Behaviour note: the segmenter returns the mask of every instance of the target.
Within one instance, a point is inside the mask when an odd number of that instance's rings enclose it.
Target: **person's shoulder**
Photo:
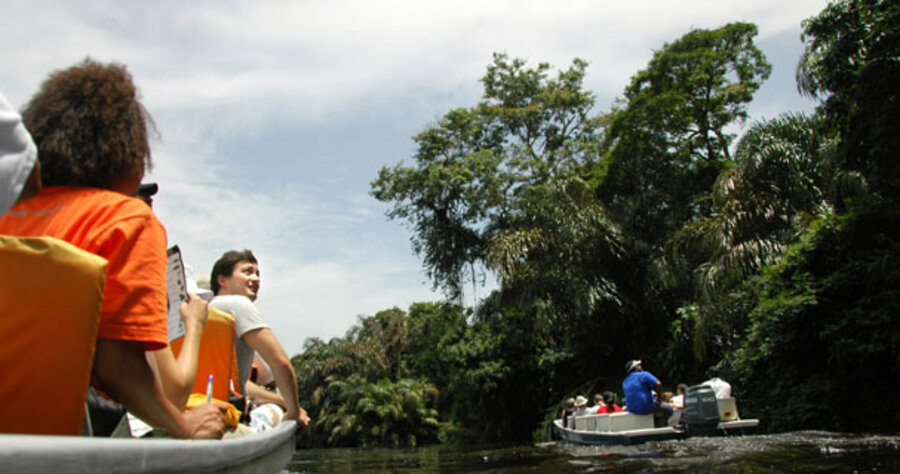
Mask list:
[[[102,206],[115,207],[120,214],[127,216],[140,217],[154,219],[155,215],[150,207],[145,203],[136,197],[130,196],[114,191],[99,189],[92,189],[88,197]]]
[[[63,186],[53,186],[42,189],[38,195],[19,204],[7,214],[19,222],[30,222],[35,218],[43,218],[47,216],[56,216],[57,222],[90,222],[93,229],[100,234],[113,227],[132,228],[137,229],[154,228],[164,232],[161,224],[147,205],[138,199],[113,191],[98,188]]]
[[[209,302],[210,305],[223,304],[242,304],[246,303],[253,304],[246,296],[242,295],[215,295]]]
[[[219,309],[235,310],[242,309],[248,309],[257,310],[256,304],[247,297],[243,295],[216,295],[210,300],[209,305]]]
[[[156,221],[155,215],[147,204],[136,198],[114,191],[99,188],[79,187],[61,187],[53,189],[48,194],[48,199],[58,202],[63,202],[74,208],[83,209],[94,214],[106,214],[114,217],[118,220],[136,219]]]

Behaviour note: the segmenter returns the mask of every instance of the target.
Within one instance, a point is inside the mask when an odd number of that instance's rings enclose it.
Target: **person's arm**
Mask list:
[[[286,353],[274,334],[269,328],[259,328],[246,333],[241,337],[250,347],[259,352],[264,361],[268,364],[275,378],[276,385],[286,406],[286,419],[292,419],[297,421],[301,429],[305,429],[309,422],[306,412],[299,405],[296,376],[292,365]]]
[[[245,385],[247,392],[247,396],[252,399],[255,405],[260,405],[268,403],[273,403],[279,405],[287,411],[288,407],[283,397],[279,394],[273,391],[268,390],[261,386],[249,380],[248,380]]]
[[[108,339],[98,339],[95,354],[93,373],[103,390],[124,406],[129,411],[153,426],[165,429],[175,438],[220,438],[224,432],[224,406],[206,404],[192,410],[185,414],[180,413],[166,397],[147,364],[143,343]]]
[[[208,317],[208,311],[207,304],[197,295],[191,294],[189,302],[183,303],[179,309],[185,328],[181,350],[177,360],[169,347],[153,352],[166,396],[177,408],[182,409],[186,404],[196,380],[197,375],[200,343],[204,327]]]
[[[656,402],[661,402],[663,401],[662,392],[662,386],[661,381],[657,380],[653,386],[653,393],[655,393],[655,397],[654,398]]]

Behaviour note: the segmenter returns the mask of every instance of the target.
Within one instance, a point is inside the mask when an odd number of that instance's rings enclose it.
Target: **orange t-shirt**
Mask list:
[[[51,236],[68,242],[82,249],[105,258],[108,262],[107,275],[101,310],[98,338],[105,339],[143,342],[147,351],[162,349],[168,344],[166,282],[166,238],[164,228],[147,205],[139,200],[116,192],[93,188],[67,187],[49,187],[41,191],[39,195],[21,203],[0,218],[0,234],[19,236]]]

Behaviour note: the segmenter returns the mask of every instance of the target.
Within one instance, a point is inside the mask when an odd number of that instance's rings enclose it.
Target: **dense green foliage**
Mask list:
[[[636,73],[626,90],[621,104],[607,116],[606,155],[598,168],[601,176],[597,193],[632,238],[654,247],[680,226],[706,214],[709,204],[704,200],[717,176],[727,165],[730,158],[729,147],[734,137],[726,128],[746,118],[746,106],[772,69],[752,41],[757,31],[753,24],[737,23],[714,30],[693,30],[656,53],[646,69]]]
[[[824,99],[821,111],[833,127],[841,133],[839,164],[842,168],[860,173],[882,199],[895,199],[900,191],[900,170],[897,157],[900,141],[895,117],[900,116],[900,102],[898,98],[896,78],[900,76],[900,61],[897,54],[900,49],[900,3],[889,0],[846,0],[832,4],[817,16],[806,20],[803,25],[806,48],[799,67],[798,82],[801,90],[811,95]]]
[[[381,312],[372,317],[360,318],[360,323],[349,330],[345,338],[336,338],[326,343],[318,339],[307,339],[303,353],[294,357],[292,361],[298,376],[299,393],[312,420],[305,442],[314,445],[351,446],[363,445],[416,446],[417,444],[437,442],[439,429],[436,410],[440,391],[425,377],[408,377],[406,351],[409,344],[406,313],[395,308]],[[413,333],[422,333],[417,327]]]
[[[477,279],[479,265],[484,263],[490,240],[507,228],[515,217],[529,187],[571,175],[576,168],[596,158],[596,136],[598,124],[587,116],[595,100],[581,86],[587,63],[576,59],[568,70],[559,72],[555,79],[548,78],[549,64],[540,64],[534,69],[526,68],[524,61],[497,54],[483,79],[485,100],[473,107],[451,110],[438,123],[413,138],[418,146],[414,167],[399,165],[382,169],[372,185],[372,193],[377,199],[394,203],[388,216],[407,220],[414,230],[413,247],[423,258],[425,267],[435,284],[453,298],[460,296],[466,276]]]
[[[892,395],[900,375],[900,216],[897,211],[899,141],[897,79],[900,65],[900,7],[895,2],[851,0],[835,3],[803,24],[806,49],[797,72],[800,90],[821,100],[814,115],[791,114],[751,124],[737,140],[733,130],[747,118],[746,106],[771,70],[755,43],[756,26],[738,22],[713,30],[694,30],[656,52],[647,67],[636,74],[610,113],[593,114],[594,96],[582,86],[587,63],[579,59],[551,78],[551,67],[497,55],[482,79],[485,97],[475,107],[454,109],[414,138],[418,148],[411,164],[383,168],[372,184],[372,196],[391,205],[388,216],[410,224],[413,246],[435,286],[445,291],[450,303],[421,303],[364,317],[342,339],[308,341],[304,353],[294,358],[301,395],[314,420],[307,443],[336,445],[408,445],[439,440],[524,441],[541,434],[540,423],[556,416],[565,397],[620,388],[623,362],[636,357],[671,390],[677,382],[699,383],[704,367],[717,363],[741,400],[743,414],[758,415],[770,430],[817,428],[851,430],[900,428],[900,402]],[[455,305],[467,283],[490,276],[498,278],[500,287],[467,311]]]
[[[779,263],[766,269],[755,281],[760,297],[750,316],[751,323],[742,348],[730,354],[747,398],[745,404],[768,419],[769,427],[775,430],[804,428],[838,430],[896,430],[900,403],[892,394],[900,375],[900,271],[900,212],[858,203],[852,212],[819,220]]]

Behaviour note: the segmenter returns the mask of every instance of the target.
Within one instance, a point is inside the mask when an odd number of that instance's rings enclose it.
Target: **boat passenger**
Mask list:
[[[169,346],[159,350],[148,352],[155,367],[161,383],[168,398],[180,410],[184,408],[189,398],[197,376],[199,357],[200,343],[205,325],[208,318],[208,310],[207,303],[197,294],[189,293],[189,300],[180,305],[179,312],[184,328],[183,342],[177,358]]]
[[[137,192],[135,196],[145,202],[148,206],[153,207],[153,196],[158,193],[159,188],[158,183],[152,182],[148,183],[144,183],[140,185]]]
[[[207,301],[197,294],[201,291],[193,280],[193,273],[188,278],[188,267],[185,266],[185,277],[190,300],[181,304],[178,310],[184,329],[179,355],[175,357],[170,345],[160,350],[148,352],[149,360],[171,402],[180,410],[184,409],[195,383],[199,364],[200,344],[204,328],[208,319]],[[152,196],[158,192],[159,186],[156,182],[140,184],[134,196],[143,201],[152,209],[153,205]]]
[[[607,391],[603,393],[604,405],[598,410],[598,414],[613,413],[625,411],[621,407],[616,404],[616,395],[611,391]]]
[[[595,414],[600,413],[600,409],[604,406],[603,395],[598,393],[593,396],[593,405],[587,409],[588,414]]]
[[[251,371],[251,376],[250,380],[262,387],[270,391],[275,390],[276,388],[274,376],[265,361],[260,357],[259,353],[255,353]]]
[[[578,395],[575,399],[575,407],[574,416],[583,416],[587,414],[587,402],[588,402],[587,398],[582,395]]]
[[[637,414],[653,414],[655,425],[664,426],[673,411],[670,404],[654,400],[653,389],[660,389],[662,384],[653,374],[643,371],[641,360],[631,360],[625,366],[627,375],[623,383],[623,390],[625,394],[625,403],[629,412]]]
[[[40,164],[37,158],[37,149],[19,114],[13,108],[4,96],[0,92],[0,215],[4,214],[14,205],[36,195],[41,188],[40,173]]]
[[[684,407],[684,396],[687,390],[688,386],[683,383],[679,383],[676,388],[677,394],[672,397],[671,405],[674,410],[682,410]]]
[[[709,379],[701,384],[703,385],[707,385],[711,387],[715,393],[717,399],[725,399],[731,397],[731,385],[727,382],[718,377],[719,373],[717,366],[712,366],[707,369],[706,375]]]
[[[239,379],[244,384],[242,392],[257,404],[274,403],[286,410],[285,419],[297,421],[301,431],[309,424],[308,414],[299,406],[296,377],[291,361],[274,333],[262,318],[261,313],[255,304],[260,287],[260,275],[257,259],[250,250],[225,252],[214,265],[210,277],[210,283],[214,296],[210,302],[210,306],[231,313],[235,319],[235,340],[238,363]],[[253,359],[257,351],[273,373],[278,393],[268,391],[249,380]]]
[[[568,398],[565,403],[565,405],[561,415],[562,423],[564,427],[568,427],[567,421],[569,417],[574,413],[575,409],[575,398]]]
[[[133,197],[147,168],[151,164],[147,125],[150,117],[138,99],[137,89],[125,67],[118,64],[102,64],[88,58],[77,65],[51,74],[26,106],[22,115],[40,153],[42,189],[35,197],[20,203],[0,219],[0,233],[18,236],[48,236],[58,238],[104,258],[108,261],[92,375],[95,385],[138,417],[178,438],[221,437],[224,431],[223,407],[206,404],[183,414],[166,396],[153,374],[144,353],[167,347],[166,280],[166,231],[147,206]]]

